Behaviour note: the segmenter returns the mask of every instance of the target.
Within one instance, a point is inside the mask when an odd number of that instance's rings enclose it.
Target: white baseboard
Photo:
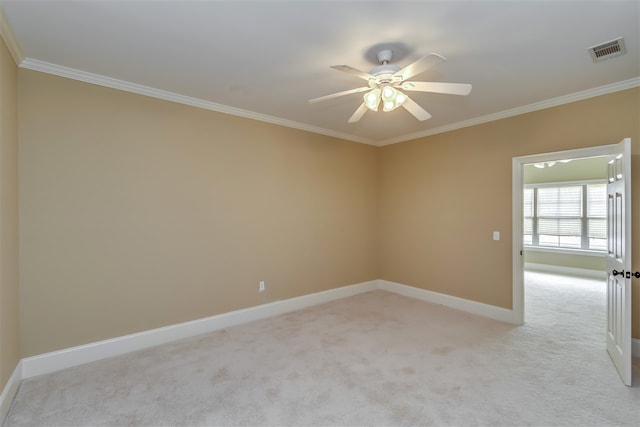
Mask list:
[[[13,373],[9,379],[2,392],[0,395],[0,425],[1,425],[9,411],[11,405],[20,385],[23,378],[22,375],[22,366],[21,361],[19,361]]]
[[[525,263],[525,270],[564,275],[590,278],[606,280],[607,275],[606,271],[591,269],[569,267],[535,263]]]
[[[478,315],[507,323],[514,323],[513,314],[512,310],[482,303],[457,297],[426,290],[384,280],[378,280],[378,287],[380,289],[429,302],[446,306],[455,309]]]
[[[387,291],[433,303],[443,305],[451,308],[489,318],[507,323],[514,323],[512,315],[512,310],[460,298],[414,287],[383,280],[378,280],[378,288]],[[640,357],[640,339],[632,338],[632,353],[633,357]]]
[[[22,359],[2,394],[0,410],[7,409],[21,380],[104,359],[219,330],[229,327],[275,316],[378,289],[445,306],[507,323],[513,323],[513,314],[512,310],[388,281],[384,280],[371,281],[248,308],[209,317],[79,346],[34,356]],[[633,356],[640,356],[640,340],[634,339],[632,343]]]
[[[211,332],[233,326],[282,314],[377,289],[377,281],[370,281],[312,294],[265,304],[205,318],[141,332],[34,356],[22,359],[22,378],[28,378],[57,371],[71,367],[112,357]]]
[[[116,356],[199,335],[237,325],[294,311],[378,289],[437,304],[508,323],[514,323],[512,310],[460,298],[384,280],[374,280],[317,293],[240,310],[111,339],[22,359],[18,364],[0,396],[0,423],[4,420],[10,409],[13,400],[23,379],[57,371],[75,366]],[[632,353],[634,357],[640,357],[640,339],[632,339]]]

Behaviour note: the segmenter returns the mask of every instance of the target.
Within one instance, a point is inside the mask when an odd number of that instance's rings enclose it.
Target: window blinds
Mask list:
[[[581,184],[550,186],[538,186],[525,188],[523,192],[523,231],[525,244],[533,245],[600,250],[606,249],[606,184],[586,184]]]
[[[582,206],[583,197],[582,186],[568,186],[566,187],[546,187],[538,188],[537,210],[538,222],[538,235],[565,236],[581,236],[582,232]]]
[[[606,211],[607,208],[606,203],[607,198],[606,189],[606,184],[600,184],[596,185],[587,185],[587,233],[590,240],[590,248],[605,249],[606,245],[607,232]]]

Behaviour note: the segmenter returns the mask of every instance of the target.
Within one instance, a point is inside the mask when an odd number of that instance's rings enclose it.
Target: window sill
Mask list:
[[[529,246],[525,245],[524,248],[525,251],[540,252],[554,253],[570,255],[580,255],[598,257],[602,258],[606,257],[606,252],[604,251],[585,250],[581,249],[557,248],[551,247]]]

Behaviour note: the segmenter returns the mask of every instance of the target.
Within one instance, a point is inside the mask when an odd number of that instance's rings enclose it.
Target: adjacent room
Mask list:
[[[601,305],[604,309],[607,280],[607,193],[606,189],[608,165],[607,156],[576,159],[567,158],[554,161],[526,164],[523,173],[523,193],[524,253],[525,271],[530,273],[531,281],[525,279],[525,288],[549,277],[532,273],[560,274],[571,277],[591,279],[599,283],[594,291],[599,289]],[[578,301],[583,289],[579,286],[565,288],[563,292],[567,301]],[[555,294],[553,282],[539,288],[550,295]],[[574,314],[579,317],[591,315],[580,311]],[[585,294],[592,286],[585,283]]]
[[[640,3],[636,1],[453,1],[63,1],[0,0],[0,420],[4,427],[59,425],[244,425],[639,425],[640,419],[640,184]]]

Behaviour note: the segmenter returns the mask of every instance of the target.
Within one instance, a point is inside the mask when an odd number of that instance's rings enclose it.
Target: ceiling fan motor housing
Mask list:
[[[381,64],[370,71],[370,74],[378,78],[376,79],[378,84],[385,83],[391,83],[392,79],[392,75],[399,71],[400,67],[396,65],[388,64],[391,60],[392,56],[392,50],[382,50],[377,54],[377,58]]]
[[[372,69],[370,72],[371,75],[376,76],[387,74],[393,75],[395,73],[400,70],[400,67],[390,64],[383,64]]]

